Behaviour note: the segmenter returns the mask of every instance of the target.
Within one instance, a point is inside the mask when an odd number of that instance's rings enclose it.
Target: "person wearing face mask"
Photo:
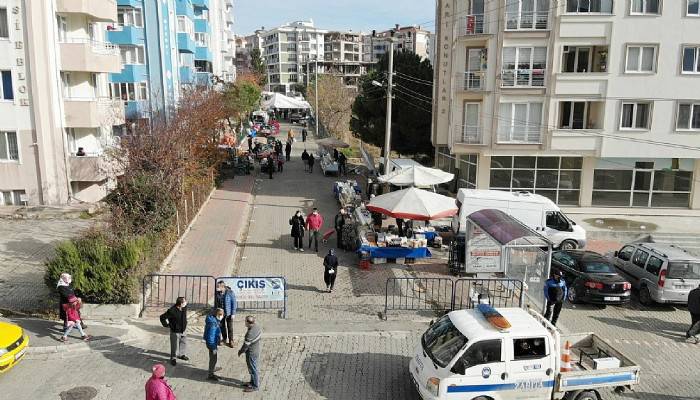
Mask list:
[[[160,321],[163,326],[170,328],[170,361],[173,366],[177,365],[176,358],[186,361],[190,360],[186,355],[186,348],[187,348],[185,331],[187,326],[187,318],[186,314],[187,300],[183,297],[178,297],[175,304],[160,316]]]
[[[57,283],[57,291],[59,295],[59,313],[60,317],[63,321],[63,331],[65,331],[67,327],[67,320],[66,313],[64,305],[69,304],[69,297],[76,297],[74,290],[71,285],[72,281],[71,275],[67,273],[62,273],[58,282]]]
[[[152,368],[152,376],[150,377],[145,385],[146,400],[176,400],[174,392],[165,379],[165,366],[162,364],[155,364]]]
[[[326,289],[328,293],[331,293],[333,289],[335,280],[337,275],[338,261],[337,257],[334,249],[330,249],[328,253],[324,258],[323,262],[324,268],[324,281],[326,285]]]
[[[311,215],[308,216],[306,220],[306,226],[309,231],[309,242],[308,247],[311,248],[312,239],[313,240],[316,252],[318,252],[318,245],[320,230],[323,224],[323,218],[315,207],[314,207]]]
[[[215,297],[215,307],[219,308],[224,310],[224,317],[220,323],[222,341],[232,348],[233,348],[233,323],[235,316],[237,307],[236,296],[229,286],[228,288],[224,281],[218,281]]]
[[[220,335],[222,331],[220,326],[221,322],[224,318],[224,310],[221,308],[216,308],[212,314],[208,315],[205,321],[205,325],[203,337],[205,341],[209,354],[208,376],[208,380],[218,381],[220,378],[214,374],[218,357],[218,353],[217,353]]]
[[[294,239],[294,249],[303,252],[303,241],[305,225],[305,221],[300,210],[297,210],[294,216],[288,221],[291,226],[291,235]]]
[[[544,287],[545,306],[546,310],[544,316],[544,318],[551,321],[552,325],[556,326],[563,303],[567,296],[567,286],[561,275],[561,271],[554,271],[551,278],[546,281]]]

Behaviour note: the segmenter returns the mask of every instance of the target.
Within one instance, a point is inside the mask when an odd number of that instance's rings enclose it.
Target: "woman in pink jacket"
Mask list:
[[[145,385],[146,400],[176,400],[176,398],[173,391],[164,378],[165,374],[165,366],[162,364],[155,364],[152,368],[153,373]]]

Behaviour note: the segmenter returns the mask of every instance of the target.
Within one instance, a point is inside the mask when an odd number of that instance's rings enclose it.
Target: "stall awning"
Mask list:
[[[499,210],[493,209],[484,209],[473,213],[468,216],[469,219],[502,245],[528,245],[542,247],[546,247],[552,244],[550,241],[515,218]]]
[[[311,108],[308,102],[302,99],[293,98],[279,93],[274,93],[267,99],[262,101],[261,104],[262,108],[266,110],[273,109],[309,109]]]

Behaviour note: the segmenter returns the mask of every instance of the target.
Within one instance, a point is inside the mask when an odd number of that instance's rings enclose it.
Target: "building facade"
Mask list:
[[[401,27],[397,24],[393,29],[383,31],[372,34],[364,35],[362,39],[363,44],[362,61],[369,63],[376,63],[382,56],[388,52],[389,46],[389,38],[393,35],[395,41],[394,48],[397,51],[406,51],[414,53],[418,55],[423,59],[427,59],[431,61],[433,34],[429,31],[424,29],[420,26],[411,26]]]
[[[329,74],[337,75],[347,87],[357,88],[360,76],[366,73],[368,63],[362,61],[363,49],[363,34],[349,31],[347,32],[331,31],[324,35],[324,56],[323,61],[319,67],[319,71]]]
[[[697,0],[618,0],[584,1],[522,0],[510,2],[503,8],[498,0],[438,0],[437,11],[432,141],[437,150],[437,166],[458,173],[458,187],[534,192],[547,196],[561,205],[587,207],[700,208],[700,95],[700,13]]]
[[[51,205],[79,201],[91,202],[102,199],[113,181],[103,152],[113,144],[112,129],[124,123],[123,102],[110,99],[108,74],[121,72],[120,48],[106,41],[106,26],[117,22],[117,3],[113,0],[51,0],[36,2],[13,0],[0,0],[0,205]]]
[[[257,50],[262,58],[263,50],[263,39],[262,34],[264,31],[264,27],[263,29],[257,30],[251,35],[245,36],[235,36],[235,62],[236,68],[239,73],[248,73],[252,72],[252,59],[251,55],[253,50]]]

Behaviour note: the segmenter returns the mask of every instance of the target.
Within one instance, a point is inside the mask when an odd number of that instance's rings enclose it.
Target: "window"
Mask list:
[[[209,40],[209,36],[208,33],[195,33],[195,42],[197,47],[208,47]]]
[[[538,30],[547,29],[548,15],[550,8],[550,0],[513,0],[506,3],[506,29],[511,30],[530,30],[534,29]],[[483,27],[483,14],[481,24]]]
[[[15,132],[0,131],[0,161],[19,161],[19,150],[17,138],[17,133]]]
[[[110,86],[110,97],[114,99],[120,99],[123,101],[129,101],[148,100],[148,87],[146,82],[138,82],[136,83],[112,83]]]
[[[568,220],[559,212],[547,212],[546,217],[546,227],[559,231],[566,231],[570,228],[570,224]]]
[[[648,253],[642,250],[638,249],[634,254],[633,258],[632,259],[633,264],[641,268],[644,268],[649,255]]]
[[[676,130],[700,130],[700,103],[679,103],[678,108],[677,125]]]
[[[471,345],[464,353],[460,359],[461,364],[465,370],[471,367],[502,361],[501,352],[501,340],[497,339],[495,340],[485,340]]]
[[[661,268],[663,264],[663,261],[657,257],[651,256],[648,262],[646,267],[647,271],[655,275],[658,275]]]
[[[647,14],[652,14],[659,15],[661,12],[661,0],[631,0],[630,4],[631,4],[630,14],[634,15]]]
[[[700,0],[687,0],[687,15],[690,16],[700,16]]]
[[[643,102],[624,102],[622,106],[620,129],[632,129],[645,130],[649,129],[651,112],[651,103]]]
[[[567,0],[567,13],[602,13],[611,14],[613,7],[613,0]]]
[[[9,38],[9,22],[7,12],[7,8],[1,7],[0,10],[0,38],[4,38],[5,39]]]
[[[536,359],[546,357],[547,354],[544,336],[535,338],[529,338],[513,339],[514,361]]]
[[[586,123],[588,111],[588,102],[577,102],[568,101],[559,103],[561,107],[559,128],[564,129],[583,129],[587,128]]]
[[[540,87],[544,86],[546,63],[547,47],[504,47],[503,52],[502,87],[530,87],[535,86]]]
[[[177,31],[181,33],[193,34],[194,32],[194,25],[193,21],[189,18],[181,15],[177,17]]]
[[[0,100],[14,100],[13,84],[11,71],[0,71]]]
[[[23,190],[12,190],[8,191],[0,191],[0,205],[26,205],[27,201],[25,200],[26,192]]]
[[[143,27],[143,23],[142,10],[139,8],[123,7],[119,7],[117,11],[117,20],[120,25],[127,26]]]
[[[625,72],[630,73],[651,73],[655,72],[656,62],[656,46],[640,46],[636,45],[627,47],[627,54]]]
[[[682,73],[700,73],[700,47],[692,46],[684,46],[683,49],[682,69]]]
[[[576,266],[576,261],[570,255],[565,252],[561,251],[556,252],[552,253],[552,258],[559,263],[563,265],[568,267],[572,267],[572,268]],[[555,214],[552,212],[547,212],[547,225],[549,225],[550,215]]]
[[[121,45],[120,50],[122,62],[124,64],[144,64],[144,48],[141,46],[137,46]]]
[[[625,261],[630,261],[631,257],[633,253],[634,249],[632,246],[625,246],[618,252],[617,257],[622,260]]]
[[[539,143],[540,139],[542,110],[542,103],[501,103],[499,111],[499,120],[498,141],[505,142]]]
[[[421,341],[424,350],[431,360],[441,367],[446,367],[454,357],[464,346],[469,341],[453,324],[448,315],[447,314],[431,325],[423,335]]]
[[[67,40],[67,22],[65,17],[58,15],[56,17],[57,22],[58,34],[59,43],[60,42],[66,42]]]
[[[591,51],[591,47],[564,46],[562,65],[563,72],[589,72],[591,69],[590,65]]]
[[[512,191],[530,191],[544,196],[561,205],[578,205],[581,176],[582,162],[582,157],[562,157],[492,156],[491,160],[490,181],[490,189]]]

